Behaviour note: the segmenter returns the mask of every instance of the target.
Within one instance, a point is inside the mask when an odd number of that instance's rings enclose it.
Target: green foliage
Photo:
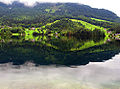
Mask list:
[[[117,33],[120,33],[120,24],[115,24],[108,30],[113,31]]]
[[[57,4],[51,3],[37,3],[37,5],[33,7],[27,7],[25,6],[21,3],[17,2],[13,2],[13,4],[9,5],[8,5],[1,3],[0,6],[0,22],[2,25],[13,26],[11,27],[21,26],[27,28],[33,26],[32,24],[34,24],[34,27],[39,27],[48,23],[50,23],[47,21],[53,21],[58,19],[58,17],[61,18],[61,16],[68,17],[70,16],[73,17],[80,19],[84,19],[84,21],[86,20],[86,22],[90,22],[90,23],[104,27],[100,22],[97,22],[97,23],[89,19],[86,19],[87,16],[88,17],[92,18],[91,17],[107,20],[116,20],[120,18],[112,12],[111,12],[107,10],[91,8],[91,7],[85,5],[81,5],[74,3],[55,3]],[[104,22],[104,24],[109,24],[106,22]],[[84,18],[80,16],[85,16]],[[105,26],[107,27],[110,25]]]
[[[45,12],[46,10],[49,14],[50,10],[51,9],[45,9]]]
[[[86,31],[86,29],[89,30],[93,31],[94,29],[98,29],[105,33],[105,35],[107,35],[106,30],[105,32],[104,28],[108,28],[106,29],[107,31],[110,27],[113,30],[117,28],[113,28],[114,23],[113,22],[109,22],[111,21],[118,18],[115,14],[109,11],[101,9],[95,9],[85,5],[81,5],[74,3],[55,3],[57,4],[51,3],[37,3],[37,5],[33,7],[27,7],[22,4],[18,2],[14,2],[14,3],[10,5],[6,5],[2,3],[0,5],[1,5],[0,12],[0,25],[5,27],[9,27],[11,28],[7,28],[10,31],[5,30],[6,28],[1,28],[1,34],[9,34],[18,35],[17,33],[21,34],[32,35],[38,33],[36,34],[43,35],[50,34],[54,35],[57,31],[57,33],[66,34],[72,34],[77,32],[83,29],[84,30]],[[34,30],[30,30],[33,28],[35,28]],[[95,19],[97,18],[102,18],[100,19]],[[116,32],[118,32],[117,29]],[[97,14],[96,12],[97,10]],[[110,21],[107,21],[108,20]],[[29,30],[26,30],[27,29]]]
[[[62,19],[59,21],[55,23],[48,26],[46,26],[46,28],[52,30],[60,32],[64,31],[68,32],[66,31],[74,31],[78,30],[83,27],[81,23],[79,22],[74,22],[68,19],[64,18],[65,19]]]

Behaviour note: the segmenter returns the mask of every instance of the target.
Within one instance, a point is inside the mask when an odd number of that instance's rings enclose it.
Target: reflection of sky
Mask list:
[[[117,55],[110,60],[103,63],[91,63],[85,66],[78,66],[77,68],[61,67],[55,68],[57,67],[51,66],[43,66],[35,67],[29,64],[28,66],[24,65],[25,66],[18,66],[20,67],[13,66],[9,64],[3,65],[0,66],[0,89],[82,89],[104,89],[102,88],[109,89],[116,89],[120,88],[120,64],[119,60],[120,58],[120,54],[118,55]]]

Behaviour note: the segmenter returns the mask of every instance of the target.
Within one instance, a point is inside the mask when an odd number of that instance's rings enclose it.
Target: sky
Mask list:
[[[68,2],[79,3],[83,4],[88,5],[94,8],[98,8],[102,9],[100,8],[105,9],[112,11],[118,15],[120,18],[120,9],[119,5],[120,7],[119,3],[120,5],[120,0],[0,0],[0,2],[3,2],[8,4],[14,1],[19,1],[25,3],[25,5],[31,6],[35,4],[34,3],[37,1],[38,2],[53,2],[51,3],[58,2]]]

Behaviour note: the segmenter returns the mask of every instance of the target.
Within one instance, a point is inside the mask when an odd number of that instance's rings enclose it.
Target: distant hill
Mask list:
[[[120,18],[114,13],[108,10],[102,9],[93,8],[89,6],[81,4],[75,3],[40,3],[36,2],[36,5],[33,7],[28,7],[26,6],[22,3],[16,1],[11,4],[7,5],[1,2],[0,3],[0,17],[3,18],[8,18],[9,16],[9,19],[19,19],[23,20],[28,19],[32,19],[37,18],[37,17],[42,15],[43,17],[43,15],[48,16],[64,16],[62,15],[69,16],[77,16],[84,15],[82,16],[97,18],[107,20],[111,20],[116,22],[120,22]]]

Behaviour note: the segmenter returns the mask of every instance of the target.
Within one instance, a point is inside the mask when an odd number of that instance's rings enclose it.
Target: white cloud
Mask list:
[[[51,3],[58,2],[75,2],[84,4],[89,5],[92,7],[98,8],[102,8],[110,10],[114,12],[119,16],[120,16],[120,10],[119,6],[120,0],[46,0],[48,1],[42,0],[3,0],[5,1],[1,0],[0,1],[6,3],[7,3],[7,4],[12,2],[15,1],[19,1],[25,3],[25,4],[30,6],[35,5],[33,4],[37,1],[38,2],[53,2]]]
[[[114,12],[119,16],[120,16],[120,10],[119,5],[120,7],[119,3],[120,5],[120,0],[80,0],[79,2],[83,3],[87,5],[89,5],[96,8],[102,8],[110,10]]]

